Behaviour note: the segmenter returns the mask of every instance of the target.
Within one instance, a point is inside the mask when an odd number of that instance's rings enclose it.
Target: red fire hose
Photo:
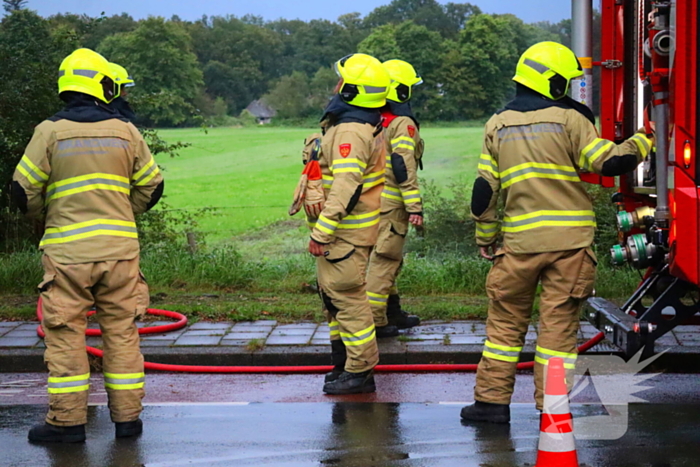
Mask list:
[[[144,369],[161,371],[199,373],[284,373],[293,374],[316,373],[324,373],[331,370],[333,366],[208,366],[164,364],[149,362],[145,362]],[[379,365],[374,369],[378,372],[471,372],[477,370],[477,364],[399,364],[397,365]],[[170,324],[142,328],[138,330],[139,334],[149,334],[162,333],[177,330],[187,326],[187,317],[180,313],[165,310],[153,309],[148,309],[148,315],[162,316],[179,320]],[[579,347],[578,351],[582,353],[590,349],[604,339],[604,333],[601,332]],[[103,357],[103,351],[86,345],[87,352],[91,355],[98,357]],[[520,370],[534,368],[534,362],[522,362],[516,366]],[[101,329],[86,329],[86,336],[101,336]],[[37,305],[37,316],[40,322],[43,318],[42,307],[42,301],[40,298]],[[37,329],[37,334],[42,338],[46,337],[41,325]],[[95,315],[96,311],[90,311],[87,316]]]

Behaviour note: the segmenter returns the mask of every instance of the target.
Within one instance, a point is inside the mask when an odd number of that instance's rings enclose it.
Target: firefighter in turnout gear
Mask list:
[[[322,121],[323,133],[319,158],[325,199],[319,216],[313,225],[309,247],[310,253],[317,257],[317,272],[320,294],[329,316],[334,371],[327,375],[323,391],[328,394],[349,394],[376,391],[372,371],[379,361],[374,321],[365,288],[367,267],[371,249],[376,243],[380,217],[380,197],[384,185],[386,150],[380,110],[385,104],[390,82],[388,75],[378,60],[365,54],[352,54],[338,61],[335,66],[340,79],[336,95],[326,108]]]
[[[392,80],[386,106],[382,110],[382,114],[388,151],[386,167],[386,182],[382,193],[381,218],[377,243],[372,252],[367,280],[367,294],[373,313],[378,338],[395,336],[399,334],[399,329],[407,329],[420,324],[420,319],[401,310],[396,282],[402,263],[404,243],[410,223],[419,228],[423,225],[422,202],[418,184],[417,169],[421,162],[423,143],[419,133],[419,124],[412,112],[410,103],[413,87],[423,82],[411,64],[400,60],[389,60],[383,64]]]
[[[145,313],[148,305],[148,288],[139,270],[139,244],[134,216],[153,207],[162,195],[164,183],[149,149],[137,129],[107,104],[118,96],[119,86],[107,59],[88,49],[77,49],[60,64],[58,84],[59,95],[66,104],[64,109],[37,126],[13,176],[13,196],[21,211],[45,223],[45,232],[40,244],[43,255],[44,278],[39,287],[43,304],[42,326],[46,334],[45,362],[48,366],[49,410],[44,423],[30,429],[29,440],[43,442],[80,442],[85,440],[90,372],[85,346],[87,312],[94,306],[103,337],[103,373],[112,421],[116,424],[116,437],[138,436],[142,430],[140,416],[145,382],[143,357],[140,352],[136,318]]]
[[[569,372],[573,373],[577,357],[577,339],[580,305],[593,291],[597,259],[591,248],[596,222],[591,201],[578,174],[585,171],[614,177],[633,170],[649,153],[653,145],[652,140],[641,131],[619,145],[598,137],[593,114],[588,108],[567,97],[571,80],[583,74],[581,66],[573,51],[557,43],[544,42],[532,46],[520,58],[514,79],[518,90],[515,99],[488,121],[472,197],[472,216],[476,223],[476,240],[484,257],[494,262],[485,284],[489,300],[486,341],[476,377],[475,404],[463,408],[461,415],[465,420],[507,423],[510,419],[509,406],[514,385],[516,368],[526,335],[537,288],[541,283],[540,314],[535,361],[536,407],[541,410],[543,405],[544,368],[551,357],[562,357]],[[497,204],[501,192],[505,201],[503,217],[499,222]],[[500,231],[503,235],[503,248],[496,247]]]
[[[137,117],[126,99],[128,92],[128,88],[135,86],[135,82],[124,67],[114,63],[110,63],[110,67],[115,75],[116,76],[115,81],[119,88],[119,95],[109,103],[110,107],[116,110],[125,118],[129,121],[132,121]]]

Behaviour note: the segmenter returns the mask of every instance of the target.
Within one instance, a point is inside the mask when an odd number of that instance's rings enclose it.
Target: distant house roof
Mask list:
[[[272,108],[259,99],[251,102],[245,109],[254,116],[258,118],[271,118],[276,116],[276,111]]]

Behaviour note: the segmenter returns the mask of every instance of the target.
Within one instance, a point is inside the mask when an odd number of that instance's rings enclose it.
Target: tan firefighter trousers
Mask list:
[[[43,327],[46,334],[45,361],[49,370],[48,386],[49,400],[49,411],[46,418],[47,423],[60,426],[72,426],[86,423],[90,372],[85,346],[85,335],[88,311],[94,306],[97,311],[96,316],[103,334],[103,373],[112,421],[116,423],[132,421],[138,418],[142,410],[141,401],[145,393],[144,361],[140,351],[136,317],[145,313],[148,305],[148,288],[139,270],[139,259],[75,264],[58,264],[45,254],[42,260],[45,273],[40,288],[43,305]]]
[[[583,300],[592,294],[597,261],[591,248],[564,251],[515,255],[502,250],[498,252],[486,283],[487,294],[490,300],[486,330],[487,338],[477,372],[475,392],[475,401],[509,405],[514,388],[516,368],[527,332],[538,283],[542,285],[539,308],[540,312],[534,371],[536,404],[538,409],[542,409],[544,390],[544,367],[551,357],[562,357],[567,371],[567,382],[571,388],[577,353],[577,332],[579,328],[579,312]]]
[[[329,317],[330,335],[331,341],[341,340],[345,346],[346,354],[345,370],[354,373],[366,371],[375,367],[379,361],[375,327],[366,293],[365,278],[370,251],[370,247],[355,246],[337,238],[326,249],[328,255],[317,258],[317,275],[322,298]]]
[[[372,251],[367,279],[367,294],[372,311],[375,325],[380,327],[388,325],[387,314],[387,305],[390,294],[397,294],[396,281],[400,272],[403,258],[403,251],[409,226],[409,214],[403,209],[395,209],[386,213],[382,213],[377,243]]]

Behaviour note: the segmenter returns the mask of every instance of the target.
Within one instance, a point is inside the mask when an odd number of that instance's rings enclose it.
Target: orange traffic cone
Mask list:
[[[573,422],[569,407],[568,391],[565,379],[565,372],[563,358],[552,358],[548,360],[543,411],[541,417],[539,446],[536,467],[579,467],[573,432]]]

